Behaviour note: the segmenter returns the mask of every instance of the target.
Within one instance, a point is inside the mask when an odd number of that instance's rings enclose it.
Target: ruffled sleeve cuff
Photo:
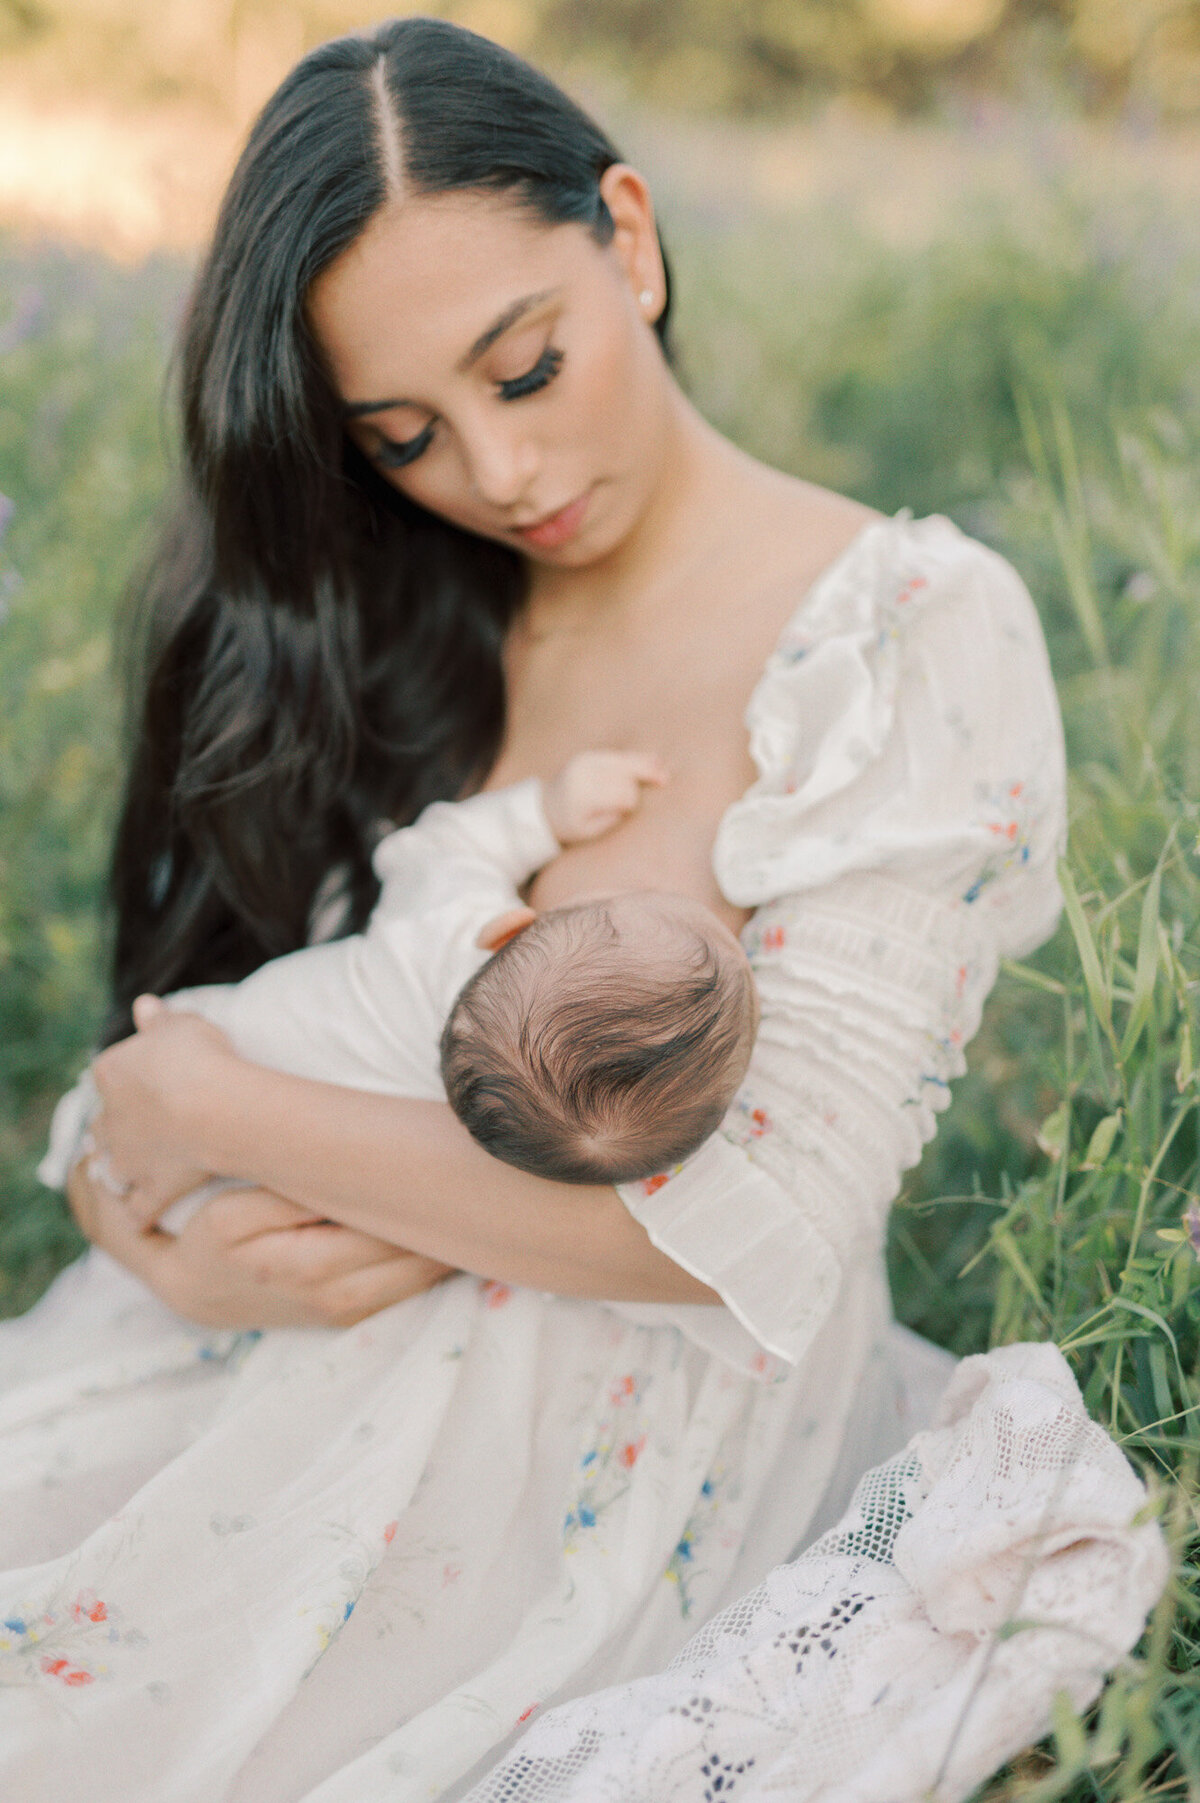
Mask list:
[[[654,1244],[685,1270],[717,1291],[736,1320],[765,1351],[793,1364],[798,1363],[832,1309],[841,1284],[841,1264],[833,1248],[799,1211],[788,1193],[718,1131],[689,1162],[672,1172],[618,1187],[618,1194]]]

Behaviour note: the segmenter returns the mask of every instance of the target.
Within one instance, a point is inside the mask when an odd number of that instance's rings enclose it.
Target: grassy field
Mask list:
[[[915,247],[855,235],[830,207],[760,219],[751,227],[682,206],[671,230],[680,277],[684,375],[705,411],[752,451],[884,507],[946,512],[1014,558],[1041,606],[1059,683],[1073,768],[1067,917],[1055,940],[1025,967],[1006,969],[941,1134],[895,1211],[891,1262],[898,1309],[908,1322],[962,1353],[1018,1338],[1053,1338],[1067,1351],[1089,1404],[1149,1480],[1179,1552],[1179,1576],[1146,1638],[1085,1724],[1064,1713],[1056,1738],[989,1786],[989,1798],[1200,1799],[1200,1696],[1192,1541],[1200,1395],[1200,1123],[1195,1006],[1200,970],[1200,718],[1194,690],[1200,655],[1200,245],[1177,213],[1150,202],[1121,211],[1062,189],[998,211],[965,201]],[[161,373],[186,271],[168,261],[123,272],[94,257],[10,243],[0,249],[0,485],[13,504],[0,561],[0,1313],[23,1309],[78,1244],[60,1205],[32,1177],[53,1098],[82,1061],[100,1014],[104,939],[99,889],[120,749],[110,645],[120,593],[151,524],[168,461]]]

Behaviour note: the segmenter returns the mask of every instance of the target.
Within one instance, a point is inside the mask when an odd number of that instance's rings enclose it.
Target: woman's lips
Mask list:
[[[513,527],[515,534],[527,543],[542,549],[558,548],[574,535],[581,524],[591,496],[586,493],[561,509],[526,527]]]

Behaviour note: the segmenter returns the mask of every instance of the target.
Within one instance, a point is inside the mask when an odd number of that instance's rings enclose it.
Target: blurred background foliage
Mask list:
[[[724,0],[433,0],[419,10],[443,14],[557,65],[573,58],[607,70],[637,93],[657,101],[754,113],[832,92],[859,92],[908,111],[926,106],[952,85],[979,92],[1027,92],[1031,82],[1061,86],[1086,108],[1110,112],[1134,105],[1161,117],[1200,111],[1200,7],[1191,0],[742,0],[735,6]],[[127,98],[199,96],[220,107],[242,105],[268,65],[283,69],[309,44],[366,22],[373,14],[354,0],[0,0],[3,50],[22,61],[26,74],[52,86],[100,80]]]
[[[1042,609],[1072,758],[1069,916],[1046,949],[1003,974],[939,1135],[894,1210],[890,1268],[900,1316],[961,1353],[1025,1336],[1065,1346],[1088,1401],[1153,1484],[1180,1556],[1178,1575],[1146,1640],[1084,1724],[1063,1715],[1057,1735],[989,1786],[991,1802],[1200,1800],[1200,1670],[1194,1554],[1200,1389],[1200,708],[1200,87],[1200,6],[1143,0],[465,0],[439,9],[541,59],[602,115],[652,179],[678,278],[681,376],[703,410],[734,439],[774,464],[891,510],[944,511],[1013,558]],[[173,455],[174,416],[163,376],[194,253],[247,117],[306,44],[370,17],[342,0],[257,5],[248,0],[0,0],[0,928],[0,1314],[25,1308],[79,1243],[62,1207],[33,1177],[53,1099],[84,1061],[102,1010],[106,939],[101,877],[120,763],[119,615],[129,576],[147,547]]]

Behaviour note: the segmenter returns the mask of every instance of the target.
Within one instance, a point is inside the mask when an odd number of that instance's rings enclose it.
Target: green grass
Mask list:
[[[1072,765],[1069,920],[1029,964],[1002,974],[949,1117],[894,1213],[890,1268],[902,1318],[961,1353],[1020,1338],[1053,1338],[1066,1350],[1089,1404],[1151,1483],[1179,1554],[1178,1575],[1146,1638],[1084,1724],[1063,1713],[1056,1738],[988,1786],[988,1799],[1200,1799],[1200,1737],[1193,1508],[1200,1398],[1200,1029],[1194,1004],[1200,976],[1200,718],[1194,687],[1200,660],[1200,249],[1177,218],[1041,191],[999,216],[968,205],[924,248],[887,248],[820,214],[746,225],[709,217],[675,220],[685,377],[706,412],[753,451],[883,506],[947,511],[1014,559],[1041,606],[1060,689]],[[164,482],[160,392],[166,333],[185,275],[169,265],[123,275],[94,260],[10,246],[0,257],[0,293],[37,289],[42,307],[0,359],[0,487],[16,504],[0,558],[0,1056],[0,1309],[23,1308],[77,1244],[60,1205],[32,1179],[51,1101],[79,1065],[100,1016],[103,929],[97,900],[119,757],[108,644],[115,606]]]

